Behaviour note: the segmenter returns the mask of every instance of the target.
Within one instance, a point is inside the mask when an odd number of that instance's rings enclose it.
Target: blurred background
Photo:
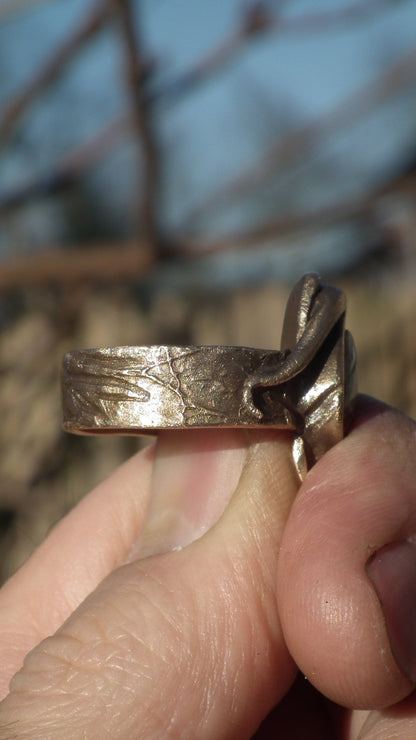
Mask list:
[[[133,0],[0,0],[0,560],[0,582],[13,572],[67,510],[141,444],[139,438],[77,438],[61,432],[59,371],[62,354],[69,349],[111,345],[161,343],[244,344],[268,348],[279,347],[283,311],[290,287],[306,271],[312,270],[347,291],[349,324],[358,345],[359,388],[416,416],[416,288],[416,4],[410,0],[318,0]]]

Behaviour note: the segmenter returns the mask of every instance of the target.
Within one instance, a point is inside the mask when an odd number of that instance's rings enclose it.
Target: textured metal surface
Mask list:
[[[350,334],[344,330],[346,307],[345,294],[337,288],[322,285],[319,276],[310,274],[304,276],[294,288],[288,300],[283,327],[281,343],[288,355],[278,368],[263,368],[248,376],[245,386],[245,399],[255,415],[261,406],[255,393],[264,395],[268,387],[270,396],[278,399],[293,411],[296,429],[303,439],[306,457],[310,466],[344,436],[346,424],[356,390],[356,360],[354,343]]]
[[[318,275],[308,274],[300,280],[289,297],[282,333],[282,351],[223,346],[166,346],[120,347],[73,351],[64,356],[62,378],[64,427],[68,431],[82,433],[108,433],[141,434],[156,433],[159,429],[218,427],[265,427],[293,429],[299,435],[295,448],[298,467],[302,467],[302,453],[309,467],[344,435],[346,413],[355,392],[355,353],[352,338],[344,329],[346,303],[344,294],[335,288],[322,285]],[[299,437],[303,440],[304,453],[300,452]]]
[[[273,366],[279,363],[281,353],[240,347],[200,346],[179,347],[173,346],[144,346],[107,348],[72,352],[65,355],[63,374],[64,426],[67,430],[93,433],[101,431],[151,432],[164,428],[222,426],[230,427],[254,423],[261,427],[262,422],[255,419],[243,400],[243,388],[247,376],[260,370],[262,366]],[[281,407],[278,420],[271,419],[269,423],[287,424],[286,410]]]

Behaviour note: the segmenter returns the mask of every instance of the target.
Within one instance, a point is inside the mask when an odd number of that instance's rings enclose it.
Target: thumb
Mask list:
[[[129,562],[106,578],[53,636],[42,642],[27,658],[22,670],[12,680],[10,693],[0,706],[0,728],[12,727],[16,737],[73,739],[79,737],[158,738],[167,736],[209,738],[251,737],[265,715],[289,688],[297,672],[285,645],[276,611],[275,576],[281,533],[298,484],[291,462],[289,440],[285,434],[252,435],[224,431],[159,435],[153,474],[153,501],[146,528],[130,553]],[[162,501],[166,517],[158,518]]]
[[[293,506],[284,535],[278,569],[278,593],[281,619],[288,646],[299,667],[322,693],[345,707],[378,708],[396,703],[410,693],[416,682],[416,490],[416,443],[415,424],[400,413],[377,402],[362,402],[360,415],[351,434],[324,457],[309,474]]]

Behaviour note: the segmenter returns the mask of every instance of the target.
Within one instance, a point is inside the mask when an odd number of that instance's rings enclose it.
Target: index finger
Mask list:
[[[153,445],[137,454],[121,466],[78,504],[56,527],[31,557],[0,590],[0,646],[2,669],[0,677],[0,697],[6,693],[10,678],[20,666],[26,653],[46,636],[54,632],[97,585],[114,569],[123,563],[143,524],[149,491],[153,459]]]

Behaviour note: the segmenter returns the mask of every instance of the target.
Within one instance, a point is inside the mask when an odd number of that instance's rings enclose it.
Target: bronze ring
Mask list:
[[[308,468],[344,436],[347,413],[355,392],[355,351],[351,335],[344,330],[346,300],[341,290],[323,285],[316,274],[308,274],[299,281],[289,296],[282,333],[282,351],[226,346],[153,346],[104,348],[73,351],[64,356],[62,377],[64,427],[67,431],[88,434],[110,433],[127,434],[153,434],[162,429],[247,427],[287,429],[297,432],[297,440],[302,439]]]

